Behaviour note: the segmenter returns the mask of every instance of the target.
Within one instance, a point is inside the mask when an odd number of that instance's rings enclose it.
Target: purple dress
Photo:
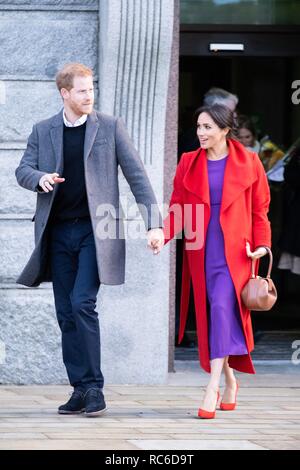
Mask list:
[[[225,257],[224,240],[222,229],[220,223],[220,211],[222,196],[224,173],[228,156],[220,160],[207,160],[208,176],[210,196],[211,214],[207,232],[205,251],[205,272],[207,293],[207,297],[209,305],[209,337],[210,359],[221,358],[231,355],[241,355],[248,354],[244,334],[242,328],[238,304],[234,287]]]

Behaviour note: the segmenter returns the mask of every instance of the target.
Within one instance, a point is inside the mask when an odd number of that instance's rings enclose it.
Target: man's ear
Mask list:
[[[69,94],[69,91],[65,88],[61,88],[60,92],[61,96],[63,99],[68,98]]]

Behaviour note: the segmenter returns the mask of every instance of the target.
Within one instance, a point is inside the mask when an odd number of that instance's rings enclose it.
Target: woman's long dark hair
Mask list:
[[[257,138],[257,132],[255,128],[255,126],[251,118],[245,115],[239,115],[238,118],[238,128],[241,129],[243,128],[246,129],[251,132],[255,139]]]
[[[216,104],[209,106],[203,106],[197,109],[196,114],[197,112],[197,117],[202,113],[206,113],[210,116],[217,126],[221,129],[229,128],[230,130],[227,135],[227,138],[229,138],[237,140],[236,131],[235,120],[233,111],[226,106],[218,104]]]

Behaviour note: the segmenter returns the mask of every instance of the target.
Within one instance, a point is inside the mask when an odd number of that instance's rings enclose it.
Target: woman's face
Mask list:
[[[242,144],[247,147],[253,147],[255,144],[255,138],[251,131],[245,128],[240,128],[238,131],[239,138]]]
[[[221,129],[213,120],[208,113],[203,112],[199,115],[197,123],[197,136],[198,136],[201,148],[208,149],[223,143],[230,128]]]

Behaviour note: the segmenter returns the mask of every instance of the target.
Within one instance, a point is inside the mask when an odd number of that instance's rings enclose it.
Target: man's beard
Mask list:
[[[84,106],[83,105],[81,109],[81,107],[77,105],[72,103],[70,106],[73,112],[77,114],[77,115],[84,114],[91,114],[91,113],[93,109],[93,104],[89,105],[90,106],[89,108]]]

